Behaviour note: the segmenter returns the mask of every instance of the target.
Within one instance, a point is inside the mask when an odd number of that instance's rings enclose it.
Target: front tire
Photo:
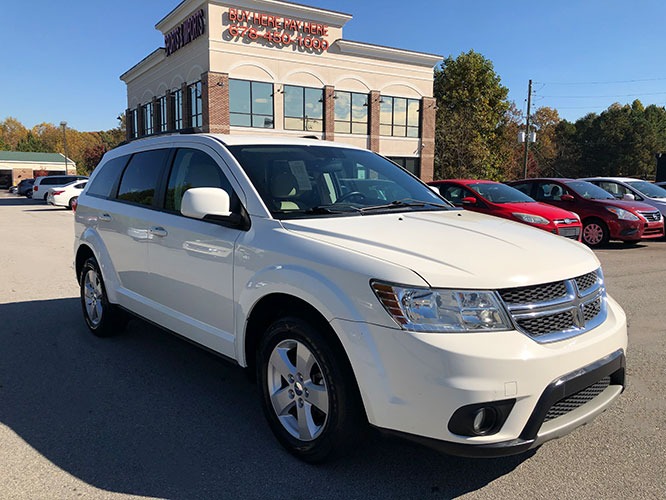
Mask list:
[[[328,339],[308,322],[300,318],[287,317],[274,322],[268,329],[261,342],[257,355],[257,370],[263,409],[272,431],[280,443],[292,454],[309,463],[316,463],[347,453],[358,440],[365,420],[357,388],[344,352],[340,346]]]
[[[583,229],[582,239],[584,243],[591,247],[598,247],[606,244],[609,240],[609,231],[606,225],[600,220],[596,219],[592,219],[585,222]]]
[[[94,335],[101,337],[107,337],[120,333],[126,325],[127,321],[126,313],[108,301],[105,287],[99,265],[94,257],[90,257],[84,263],[80,277],[80,297],[83,314],[87,326]]]

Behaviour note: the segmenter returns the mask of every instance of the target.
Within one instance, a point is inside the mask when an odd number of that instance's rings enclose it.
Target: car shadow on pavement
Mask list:
[[[0,304],[0,420],[55,466],[97,488],[120,493],[173,499],[182,498],[451,498],[479,489],[513,470],[535,452],[516,457],[476,460],[451,457],[401,441],[382,439],[372,434],[354,454],[330,464],[314,466],[301,463],[281,448],[268,429],[261,410],[256,386],[249,382],[242,369],[140,320],[132,320],[124,333],[113,338],[97,339],[84,327],[78,298]]]
[[[34,200],[30,198],[20,197],[14,197],[14,195],[8,195],[0,197],[0,207],[5,206],[43,206],[47,203],[43,200]]]

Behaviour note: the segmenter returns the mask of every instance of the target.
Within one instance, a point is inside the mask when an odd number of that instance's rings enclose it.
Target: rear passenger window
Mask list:
[[[170,211],[180,212],[182,198],[184,193],[190,188],[203,187],[210,187],[223,188],[230,196],[232,212],[237,199],[233,194],[232,187],[216,162],[207,154],[199,150],[182,148],[177,151],[169,178],[165,204],[165,208]]]
[[[104,198],[111,198],[116,187],[121,174],[130,156],[122,156],[111,160],[98,167],[100,171],[96,173],[94,180],[90,182],[86,192],[89,195]]]
[[[117,199],[143,205],[150,206],[152,205],[156,190],[164,165],[169,153],[169,149],[162,149],[137,153],[133,155],[121,179],[117,197]]]

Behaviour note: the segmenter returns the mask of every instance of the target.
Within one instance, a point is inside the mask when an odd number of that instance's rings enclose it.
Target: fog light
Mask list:
[[[517,399],[509,399],[498,401],[472,404],[457,409],[451,417],[448,423],[448,430],[454,434],[464,436],[485,436],[495,434],[500,431],[507,419]]]
[[[495,427],[497,419],[497,412],[491,407],[482,407],[475,412],[473,422],[473,429],[476,434],[481,435],[487,434],[489,431]]]

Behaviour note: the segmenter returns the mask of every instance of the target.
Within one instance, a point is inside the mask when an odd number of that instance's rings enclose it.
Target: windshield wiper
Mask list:
[[[319,205],[300,212],[309,215],[339,214],[343,213],[356,212],[360,213],[362,210],[356,207],[349,205],[344,205],[345,209],[331,208],[331,206]]]
[[[451,206],[439,203],[410,199],[404,199],[400,200],[395,200],[387,204],[365,207],[360,209],[361,214],[372,211],[388,210],[404,208],[419,207],[431,206],[440,208],[451,209]]]

